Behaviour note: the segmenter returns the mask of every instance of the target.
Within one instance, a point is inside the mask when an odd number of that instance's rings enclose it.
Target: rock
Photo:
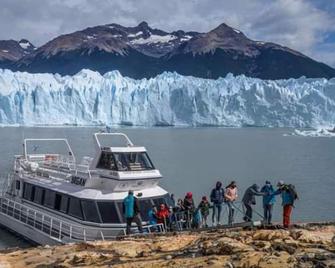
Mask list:
[[[327,260],[327,256],[326,255],[321,253],[317,253],[317,255],[316,253],[314,259],[320,261],[322,261]]]
[[[261,249],[266,250],[270,248],[271,248],[271,243],[267,241],[257,241],[257,240],[253,242],[252,245],[254,245],[256,247]]]
[[[220,255],[230,255],[242,252],[252,251],[254,249],[253,248],[249,246],[230,238],[226,237],[222,238],[221,237],[218,241],[217,246],[212,246],[208,248],[203,247],[202,253],[205,255],[217,254]]]
[[[276,239],[285,239],[289,237],[289,232],[284,230],[260,230],[253,235],[253,239],[256,240],[272,241]]]
[[[231,262],[227,262],[224,264],[224,268],[234,268],[234,266]]]
[[[271,255],[266,255],[261,258],[258,265],[259,268],[286,268],[295,267],[296,261],[291,259],[289,254],[286,252],[280,252],[282,253]]]
[[[109,242],[101,241],[52,247],[44,247],[12,251],[6,251],[0,252],[0,263],[8,263],[8,267],[104,267],[131,268],[154,267],[221,267],[225,268],[240,267],[257,267],[270,268],[291,267],[300,268],[331,267],[335,268],[335,248],[331,241],[335,231],[335,225],[320,227],[294,229],[290,232],[283,230],[259,230],[245,231],[241,229],[223,232],[209,231],[204,231],[185,233],[181,233],[177,235],[132,237],[131,239],[126,238]]]
[[[291,255],[295,253],[296,249],[296,247],[292,246],[289,245],[283,242],[275,242],[272,244],[272,248],[275,250],[280,251],[285,251],[289,253]]]

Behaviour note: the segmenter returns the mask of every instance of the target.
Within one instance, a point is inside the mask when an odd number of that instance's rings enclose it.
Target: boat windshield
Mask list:
[[[146,152],[113,152],[115,153],[110,152],[102,151],[102,153],[98,163],[97,168],[121,171],[135,171],[150,170],[155,169],[149,157]]]

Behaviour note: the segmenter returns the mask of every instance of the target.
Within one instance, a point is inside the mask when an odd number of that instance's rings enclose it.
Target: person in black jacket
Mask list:
[[[222,188],[222,184],[219,180],[216,184],[216,187],[212,190],[210,195],[210,199],[213,204],[212,222],[214,226],[215,224],[215,215],[217,220],[216,224],[220,225],[220,220],[222,208],[222,205],[224,201],[224,189]]]
[[[246,210],[245,215],[243,219],[248,222],[251,221],[252,221],[252,205],[256,205],[256,200],[255,196],[262,196],[267,194],[259,191],[259,186],[256,184],[254,184],[248,188],[247,189],[244,194],[243,199],[242,197],[242,202]]]

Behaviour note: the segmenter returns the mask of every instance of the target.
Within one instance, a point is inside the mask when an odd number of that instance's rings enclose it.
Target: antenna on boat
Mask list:
[[[21,129],[23,130],[22,133],[22,144],[23,156],[26,158],[25,141],[24,143],[25,136],[24,131],[24,127]]]

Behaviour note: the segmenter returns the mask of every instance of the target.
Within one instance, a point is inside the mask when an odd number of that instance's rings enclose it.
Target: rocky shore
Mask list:
[[[6,267],[41,267],[152,267],[262,267],[267,268],[276,267],[299,267],[303,268],[314,267],[335,267],[335,224],[310,224],[297,226],[290,230],[274,229],[256,229],[252,230],[234,229],[220,229],[196,232],[178,233],[163,235],[153,235],[142,237],[130,237],[108,242],[100,241],[89,243],[72,244],[54,247],[46,246],[41,246],[28,249],[15,249],[0,252],[0,268]]]

